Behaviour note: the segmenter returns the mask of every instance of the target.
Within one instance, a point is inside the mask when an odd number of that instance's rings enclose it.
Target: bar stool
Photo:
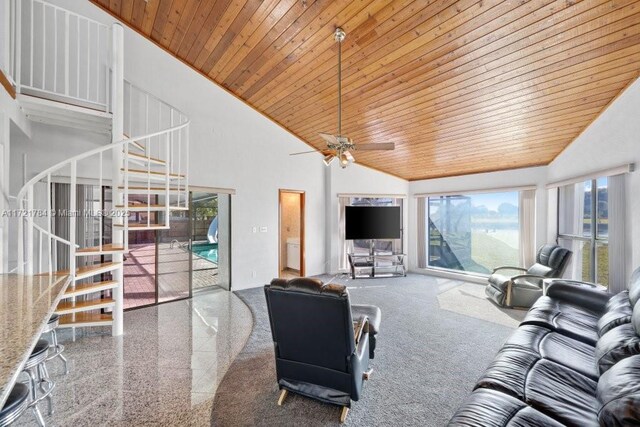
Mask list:
[[[41,338],[37,343],[29,358],[25,364],[23,370],[29,377],[29,386],[31,397],[28,407],[32,409],[39,425],[43,427],[45,426],[44,420],[40,411],[37,405],[41,401],[46,398],[48,401],[48,411],[49,415],[53,415],[53,403],[51,394],[55,386],[55,384],[49,377],[45,363],[48,357],[49,342]],[[40,388],[42,395],[38,396],[38,388]]]
[[[21,383],[16,383],[12,389],[4,405],[0,411],[0,427],[8,426],[20,417],[28,408],[28,404],[29,390],[27,386]]]
[[[59,326],[59,314],[53,314],[49,320],[43,331],[43,334],[47,333],[51,333],[52,344],[50,348],[53,352],[48,356],[47,361],[57,358],[61,359],[63,363],[64,369],[64,373],[67,374],[69,373],[68,368],[68,363],[66,358],[62,354],[64,350],[64,346],[58,343],[56,328]]]

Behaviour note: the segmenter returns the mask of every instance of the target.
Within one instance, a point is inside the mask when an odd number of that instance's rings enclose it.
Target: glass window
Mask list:
[[[491,273],[494,268],[504,265],[519,266],[519,192],[497,192],[484,194],[456,195],[429,197],[427,203],[427,240],[427,257],[429,266],[487,274]]]
[[[569,185],[559,188],[558,233],[558,243],[564,247],[570,249],[573,253],[566,275],[573,279],[599,283],[607,286],[609,281],[608,230],[609,223],[608,218],[608,177],[602,177],[597,179]]]

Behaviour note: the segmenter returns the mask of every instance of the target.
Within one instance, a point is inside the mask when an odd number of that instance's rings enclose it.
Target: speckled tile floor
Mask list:
[[[125,312],[125,335],[111,338],[107,329],[95,328],[91,331],[78,332],[76,342],[72,341],[70,330],[61,330],[59,335],[69,362],[70,373],[65,376],[58,360],[48,362],[49,370],[57,384],[54,394],[55,413],[51,416],[46,415],[46,404],[41,402],[40,407],[49,426],[191,425],[198,426],[210,425],[212,404],[217,387],[236,355],[241,351],[252,329],[253,320],[250,310],[236,295],[226,291],[216,290],[196,295],[191,299]],[[34,417],[28,411],[16,425],[35,425]]]

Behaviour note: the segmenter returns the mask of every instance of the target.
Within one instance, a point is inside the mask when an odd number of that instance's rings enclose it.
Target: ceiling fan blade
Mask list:
[[[321,137],[329,144],[336,144],[339,142],[338,141],[335,135],[330,134],[326,133],[319,133],[320,137]]]
[[[356,144],[356,149],[361,151],[370,150],[391,150],[395,149],[395,143],[391,142],[392,143],[378,143],[360,144]]]
[[[317,150],[310,150],[312,151],[298,152],[294,153],[290,153],[290,156],[300,155],[305,154],[316,153],[320,152]]]

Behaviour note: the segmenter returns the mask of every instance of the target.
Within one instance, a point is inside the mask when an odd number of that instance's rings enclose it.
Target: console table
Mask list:
[[[406,268],[404,264],[405,253],[400,253],[382,252],[378,253],[374,252],[373,254],[369,253],[356,254],[352,253],[348,254],[348,258],[350,266],[351,276],[353,279],[360,278],[390,277],[402,277],[406,276]]]

